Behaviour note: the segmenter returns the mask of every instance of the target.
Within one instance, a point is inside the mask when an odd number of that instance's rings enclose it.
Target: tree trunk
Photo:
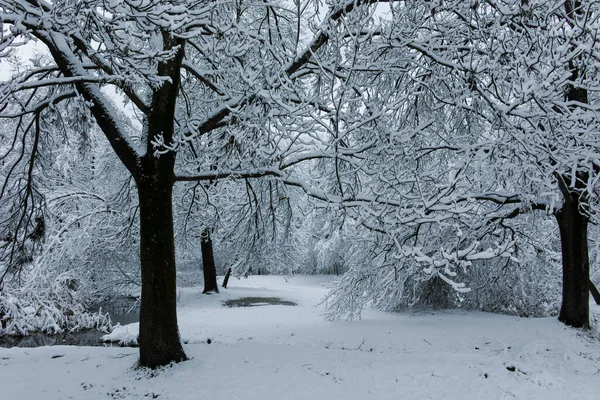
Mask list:
[[[204,288],[203,293],[207,293],[212,292],[219,293],[217,281],[216,268],[214,259],[213,246],[209,227],[202,232],[201,245],[202,260],[204,280]]]
[[[562,176],[557,173],[557,180],[564,199],[564,203],[560,211],[555,214],[559,227],[561,238],[563,273],[563,284],[562,303],[559,318],[561,322],[574,327],[589,327],[589,265],[587,231],[589,216],[582,214],[580,207],[588,203],[586,183],[588,180],[588,173],[585,169],[577,171],[573,187],[568,187],[566,182],[571,182],[571,176]],[[589,104],[587,88],[580,85],[580,78],[585,75],[585,69],[581,69],[579,63],[584,62],[580,56],[569,61],[570,78],[565,88],[565,100],[572,103],[569,107],[573,110],[579,107],[576,103]],[[567,18],[566,23],[572,27],[585,16],[585,9],[580,1],[564,1],[564,8]],[[571,44],[573,52],[575,45]]]
[[[597,305],[600,305],[600,293],[599,291],[590,279],[588,283],[589,283],[589,289],[591,294]]]
[[[228,269],[224,278],[222,285],[223,288],[227,288],[228,282],[232,272],[232,268],[228,268]]]
[[[177,322],[176,303],[177,293],[172,201],[172,194],[174,179],[175,152],[168,152],[159,156],[154,155],[154,142],[160,137],[167,143],[171,143],[174,135],[175,110],[179,91],[181,62],[184,56],[184,42],[172,36],[166,31],[162,31],[163,49],[171,50],[179,46],[175,56],[157,65],[157,75],[169,78],[152,93],[151,106],[147,118],[146,152],[136,163],[133,171],[138,189],[140,210],[140,234],[142,286],[139,345],[140,345],[140,365],[154,368],[174,362],[179,362],[187,359],[181,344]]]
[[[129,133],[123,129],[108,100],[101,91],[99,85],[82,81],[75,82],[78,93],[87,101],[89,109],[117,155],[135,179],[138,191],[140,215],[140,249],[142,284],[139,343],[140,347],[140,365],[153,368],[186,359],[179,337],[176,309],[176,278],[172,205],[172,188],[174,181],[175,152],[168,152],[154,157],[154,144],[158,138],[169,144],[173,142],[175,114],[181,77],[181,67],[185,52],[185,39],[174,36],[167,29],[160,29],[163,47],[166,52],[174,51],[173,55],[157,64],[156,75],[164,78],[161,85],[151,89],[151,103],[147,110],[145,144],[145,151],[140,151],[129,139]],[[87,74],[77,61],[71,41],[61,34],[52,34],[39,30],[37,35],[48,47],[61,72],[67,77],[87,76]]]
[[[561,238],[563,278],[562,303],[559,318],[561,322],[574,327],[589,327],[589,266],[587,233],[588,217],[581,214],[576,192],[571,196],[566,197],[562,209],[555,214],[559,227]]]
[[[137,183],[140,209],[140,236],[142,288],[139,337],[140,355],[140,365],[154,368],[174,362],[179,362],[187,359],[181,344],[177,321],[176,304],[176,269],[172,209],[172,188],[173,180],[159,173],[151,173],[142,170]]]

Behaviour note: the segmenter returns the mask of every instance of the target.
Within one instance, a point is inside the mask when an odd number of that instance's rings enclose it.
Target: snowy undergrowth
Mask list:
[[[356,400],[371,399],[557,399],[597,400],[600,372],[600,341],[581,331],[566,327],[553,318],[527,318],[468,311],[429,311],[388,313],[366,308],[360,321],[328,321],[324,319],[324,306],[321,302],[332,278],[315,276],[286,279],[275,276],[253,276],[247,279],[231,280],[228,289],[214,295],[201,295],[201,287],[181,289],[178,313],[181,334],[189,361],[151,372],[135,369],[139,350],[132,348],[48,347],[32,349],[0,349],[0,391],[5,398],[43,399],[192,399],[205,398],[229,400],[334,399]],[[224,307],[223,301],[241,297],[275,297],[294,302],[298,306]]]
[[[12,285],[7,281],[0,291],[0,335],[27,335],[33,332],[41,332],[49,334],[55,334],[67,331],[73,332],[86,329],[96,329],[106,331],[110,328],[110,321],[107,315],[100,312],[94,313],[86,311],[86,305],[90,292],[81,286],[78,280],[67,274],[54,275],[35,267],[30,271],[25,271],[22,276],[23,281],[21,285]]]

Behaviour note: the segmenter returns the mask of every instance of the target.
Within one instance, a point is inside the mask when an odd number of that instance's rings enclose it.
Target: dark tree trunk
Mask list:
[[[175,362],[183,361],[187,358],[182,347],[179,334],[176,309],[176,273],[172,202],[172,192],[174,181],[175,152],[168,152],[155,157],[153,142],[161,136],[167,144],[172,141],[174,131],[175,109],[179,90],[181,61],[184,55],[183,42],[171,36],[166,32],[162,32],[164,49],[169,50],[179,46],[176,56],[157,65],[158,76],[168,77],[170,81],[164,82],[152,95],[150,111],[147,116],[146,152],[136,164],[134,175],[139,192],[140,218],[142,291],[140,315],[140,365],[153,368]]]
[[[202,232],[201,245],[202,260],[204,280],[204,288],[203,293],[207,293],[212,292],[219,293],[217,281],[216,268],[214,259],[213,246],[209,227]]]
[[[232,268],[228,268],[228,269],[224,278],[222,285],[223,288],[227,288],[228,283],[230,276],[232,272]]]
[[[589,289],[592,296],[597,305],[600,305],[600,293],[596,287],[590,279],[588,283],[589,283]]]
[[[588,217],[582,214],[579,209],[578,195],[572,192],[572,197],[566,197],[561,210],[555,214],[559,227],[561,239],[563,274],[562,303],[559,318],[561,322],[574,327],[589,327],[589,266],[587,232],[588,222]]]
[[[140,351],[140,365],[154,368],[171,363],[185,360],[186,356],[181,345],[177,322],[176,301],[176,272],[174,238],[172,212],[172,180],[156,173],[146,175],[142,172],[137,183],[139,196],[140,216],[142,294],[141,298],[139,339]]]
[[[559,318],[561,322],[574,327],[589,327],[589,262],[587,232],[589,216],[582,213],[588,201],[586,194],[588,177],[588,172],[579,170],[574,181],[574,187],[569,187],[566,182],[571,182],[571,176],[562,176],[557,173],[557,181],[564,199],[563,207],[555,215],[558,222],[561,238],[563,275],[563,282],[562,303]],[[569,60],[570,79],[565,88],[565,100],[573,103],[569,108],[574,109],[578,107],[577,103],[588,104],[588,93],[585,87],[580,86],[580,78],[585,74],[585,70],[580,69],[579,63],[583,61],[580,57]],[[569,0],[564,2],[564,9],[566,13],[566,23],[572,27],[585,16],[585,9],[580,1]]]

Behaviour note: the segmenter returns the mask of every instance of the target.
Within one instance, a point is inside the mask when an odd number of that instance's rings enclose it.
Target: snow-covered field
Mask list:
[[[0,349],[0,399],[147,399],[255,399],[268,400],[305,399],[582,399],[600,399],[600,340],[587,333],[565,327],[553,318],[529,319],[483,313],[455,311],[390,314],[366,309],[362,320],[327,322],[322,316],[324,308],[320,303],[326,292],[327,277],[295,277],[286,281],[283,277],[265,276],[230,281],[230,288],[217,295],[202,295],[200,288],[181,288],[179,316],[181,334],[190,361],[152,372],[135,369],[137,348],[73,347],[59,346],[53,347]],[[272,305],[242,308],[229,308],[222,305],[223,301],[247,296],[274,297],[296,302],[297,306]],[[133,334],[136,325],[126,327]]]

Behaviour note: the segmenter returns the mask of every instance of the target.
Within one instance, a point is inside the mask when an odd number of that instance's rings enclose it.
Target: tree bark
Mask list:
[[[588,283],[589,283],[589,289],[592,296],[597,305],[600,305],[600,293],[599,291],[590,279]]]
[[[564,199],[564,203],[561,209],[555,214],[559,227],[561,238],[563,273],[563,284],[562,303],[559,318],[561,322],[574,327],[589,327],[589,262],[587,232],[589,217],[582,213],[584,207],[589,200],[586,195],[587,171],[577,171],[573,187],[569,187],[566,182],[570,182],[572,177],[557,175],[557,180]],[[574,103],[569,108],[574,109],[578,107],[576,103],[589,104],[587,88],[580,85],[580,79],[585,73],[577,63],[582,61],[581,57],[569,60],[570,79],[565,88],[565,100]],[[569,0],[564,2],[567,24],[574,27],[578,20],[584,19],[585,10],[580,1]]]
[[[573,197],[567,197],[560,211],[555,214],[559,227],[561,239],[563,274],[562,303],[559,318],[561,322],[574,327],[589,327],[589,266],[587,232],[589,218],[580,212],[577,194],[573,192]]]
[[[205,228],[202,234],[201,243],[202,260],[204,280],[204,288],[203,293],[207,293],[212,292],[219,293],[217,281],[216,268],[214,258],[213,246],[209,227]]]
[[[184,47],[182,41],[163,30],[162,34],[164,50],[170,50],[179,46],[176,56],[157,65],[158,76],[168,77],[170,81],[165,81],[152,95],[150,111],[147,116],[146,152],[135,165],[134,175],[138,189],[140,209],[140,235],[142,286],[139,341],[140,349],[140,365],[152,368],[187,359],[182,347],[178,328],[176,306],[177,291],[172,202],[173,185],[175,180],[174,169],[176,153],[170,152],[155,157],[154,141],[161,136],[167,144],[173,142],[175,111],[179,89],[181,61],[184,55]]]
[[[177,321],[176,302],[176,276],[175,253],[172,210],[172,180],[168,180],[163,174],[142,172],[137,183],[140,209],[140,238],[142,287],[139,336],[140,354],[140,365],[154,368],[174,362],[179,362],[187,359],[181,344]]]
[[[224,278],[222,285],[223,288],[227,288],[228,282],[232,272],[232,268],[228,268],[228,269]]]

